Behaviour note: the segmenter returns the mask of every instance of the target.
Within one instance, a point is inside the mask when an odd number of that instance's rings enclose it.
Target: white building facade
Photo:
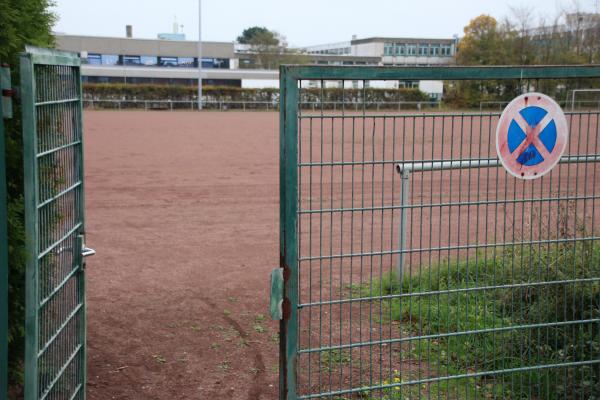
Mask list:
[[[198,73],[197,42],[181,40],[122,38],[56,34],[57,47],[62,50],[73,51],[81,54],[83,63],[82,72],[84,81],[92,83],[108,83],[112,82],[138,84],[142,83],[194,85],[197,81]],[[309,58],[309,63],[317,65],[352,66],[437,66],[454,64],[458,39],[438,39],[373,37],[362,39],[354,38],[350,41],[318,45],[297,49],[298,53]],[[206,85],[233,86],[247,88],[266,88],[279,87],[278,71],[252,68],[250,64],[253,53],[251,46],[227,42],[203,42],[203,55],[202,64],[203,78]],[[370,82],[370,87],[395,88],[407,87],[418,88],[434,99],[441,98],[443,85],[439,83],[411,81]],[[326,86],[335,86],[340,84],[328,82]],[[354,88],[361,83],[352,82]],[[308,85],[315,86],[315,82]]]

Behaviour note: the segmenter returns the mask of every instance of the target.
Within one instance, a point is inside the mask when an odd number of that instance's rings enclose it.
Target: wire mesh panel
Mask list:
[[[74,54],[35,49],[29,49],[21,58],[21,68],[23,95],[23,132],[24,138],[26,227],[28,254],[26,293],[26,340],[25,399],[85,399],[85,324],[84,275],[82,255],[83,213],[83,163],[81,97],[79,58]]]
[[[496,155],[495,135],[499,112],[435,112],[383,113],[369,109],[367,90],[372,79],[441,79],[445,80],[600,77],[600,68],[359,68],[283,67],[282,72],[281,161],[281,265],[285,281],[281,335],[281,398],[390,399],[478,399],[488,398],[511,399],[598,398],[600,392],[600,215],[596,207],[600,197],[600,148],[598,111],[567,113],[570,138],[560,163],[546,176],[528,181],[514,178],[503,169]],[[361,109],[307,110],[299,106],[308,80],[317,81],[323,92],[334,82],[345,100],[345,88],[358,80],[363,92],[351,92],[366,105]]]
[[[3,101],[0,98],[0,398],[7,398],[8,384],[8,248],[7,225],[7,204],[6,181],[5,148],[4,123]],[[3,73],[9,74],[8,68],[0,67],[0,80],[4,79]]]

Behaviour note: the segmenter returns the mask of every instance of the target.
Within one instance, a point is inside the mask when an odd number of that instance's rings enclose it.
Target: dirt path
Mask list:
[[[277,391],[277,324],[267,317],[269,272],[278,261],[278,162],[277,113],[86,112],[86,187],[88,244],[97,250],[97,255],[88,262],[88,393],[90,399],[273,399]]]

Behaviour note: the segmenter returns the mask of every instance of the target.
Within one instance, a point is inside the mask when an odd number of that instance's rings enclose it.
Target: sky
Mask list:
[[[550,20],[563,9],[579,4],[580,9],[591,11],[598,8],[598,0],[374,0],[202,0],[202,41],[233,41],[247,27],[258,25],[276,31],[285,36],[290,46],[302,46],[347,41],[355,34],[360,38],[376,36],[403,37],[448,38],[454,35],[462,35],[463,27],[473,18],[481,14],[488,14],[500,19],[511,14],[511,8],[529,8],[537,21],[541,16]],[[183,28],[188,40],[198,40],[198,0],[55,0],[54,10],[59,18],[53,30],[61,33],[120,37],[125,35],[125,24],[133,25],[133,36],[140,38],[155,38],[158,32],[171,32],[175,19]]]

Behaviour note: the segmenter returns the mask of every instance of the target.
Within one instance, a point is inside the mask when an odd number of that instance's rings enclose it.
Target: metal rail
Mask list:
[[[437,162],[421,161],[407,161],[396,164],[396,172],[401,175],[400,211],[399,234],[399,250],[396,271],[397,277],[401,287],[403,280],[406,253],[406,236],[407,212],[410,207],[411,209],[410,200],[409,179],[412,172],[437,171],[459,169],[500,167],[502,162],[497,158],[487,158],[485,159],[475,159]],[[600,155],[584,155],[580,156],[564,156],[559,160],[558,164],[579,163],[594,163],[600,161]],[[542,199],[537,199],[536,202]]]

